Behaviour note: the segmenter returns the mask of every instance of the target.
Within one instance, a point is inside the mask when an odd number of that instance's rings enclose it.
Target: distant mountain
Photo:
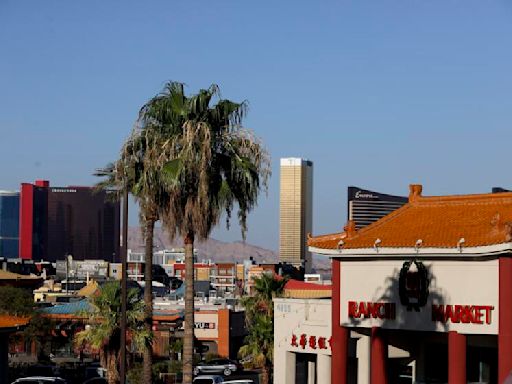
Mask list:
[[[200,261],[205,260],[211,260],[214,262],[241,262],[248,259],[252,256],[256,263],[272,263],[278,261],[278,254],[274,251],[246,243],[240,242],[224,242],[211,238],[204,242],[196,242],[195,247],[198,252],[198,258]],[[183,244],[182,239],[177,239],[173,242],[170,242],[168,237],[162,228],[155,228],[154,237],[155,250],[161,249],[182,248]],[[144,241],[139,227],[130,227],[128,234],[128,244],[130,249],[137,252],[144,252]],[[329,259],[325,257],[313,256],[313,264],[318,273],[330,278],[330,272],[331,268]]]
[[[276,252],[246,243],[240,242],[224,242],[211,238],[204,242],[196,242],[195,247],[198,252],[198,260],[206,260],[210,259],[216,262],[241,262],[252,256],[257,263],[268,262],[268,263],[277,262],[278,256]],[[164,249],[179,248],[183,247],[183,243],[182,239],[177,239],[173,242],[170,242],[168,237],[164,231],[160,228],[155,228],[154,241],[156,249]],[[140,253],[144,250],[144,241],[139,227],[129,227],[128,240],[129,248]]]

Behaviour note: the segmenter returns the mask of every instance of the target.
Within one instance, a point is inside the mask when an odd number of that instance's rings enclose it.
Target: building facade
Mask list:
[[[512,380],[512,231],[509,224],[512,220],[512,193],[424,197],[421,185],[411,185],[407,204],[380,220],[359,230],[350,221],[342,234],[311,237],[308,242],[312,252],[331,256],[333,265],[332,321],[332,365],[338,368],[331,371],[331,383],[354,383],[354,372],[367,371],[368,383],[381,384],[396,382],[445,382],[459,384],[470,382],[489,383],[503,383]],[[363,342],[352,343],[355,332]],[[391,356],[392,348],[400,350],[402,354]]]
[[[19,238],[19,207],[20,199],[19,192],[7,191],[0,191],[0,257],[13,258],[18,258]]]
[[[120,209],[119,202],[114,201],[108,196],[109,192],[103,191],[96,191],[90,187],[71,186],[67,187],[50,187],[49,181],[37,180],[34,184],[26,183],[21,184],[20,209],[20,235],[19,254],[21,258],[28,259],[53,261],[62,259],[67,255],[72,255],[75,260],[98,259],[109,261],[114,261],[119,258],[120,234]]]
[[[356,229],[360,229],[365,226],[369,225],[387,215],[397,209],[406,204],[408,200],[407,197],[397,196],[382,193],[368,190],[353,186],[349,186],[347,195],[348,219],[355,223]]]
[[[306,273],[310,272],[312,265],[311,253],[308,251],[305,239],[312,230],[312,206],[313,184],[313,165],[312,161],[299,158],[282,158],[280,162],[280,224],[279,257],[280,262],[292,264],[296,267],[303,267]]]

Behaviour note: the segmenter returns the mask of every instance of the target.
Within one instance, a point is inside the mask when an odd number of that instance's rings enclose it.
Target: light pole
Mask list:
[[[121,384],[126,384],[126,321],[127,299],[127,254],[128,240],[127,242],[128,234],[128,188],[125,175],[125,180],[123,194],[123,211],[121,257],[122,265],[121,288],[121,319],[120,323],[121,333],[121,345],[120,368],[120,380]]]

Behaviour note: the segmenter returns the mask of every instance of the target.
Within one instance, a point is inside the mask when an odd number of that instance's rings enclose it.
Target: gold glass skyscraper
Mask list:
[[[307,234],[312,232],[312,201],[313,179],[313,164],[311,161],[299,158],[282,158],[280,162],[280,227],[279,258],[281,262],[285,262],[293,265],[297,267],[304,266],[306,274],[311,271],[312,264],[311,255],[307,248]]]

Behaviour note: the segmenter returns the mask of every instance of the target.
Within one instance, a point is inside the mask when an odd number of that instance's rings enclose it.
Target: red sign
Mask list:
[[[370,317],[374,318],[394,320],[396,316],[396,304],[394,303],[376,302],[378,303],[370,302],[362,302],[348,301],[348,317],[351,318],[370,318]]]
[[[449,322],[453,323],[476,324],[487,324],[491,324],[492,320],[491,314],[494,308],[493,306],[469,305],[438,305],[432,304],[432,321],[435,321],[445,323]]]
[[[319,337],[311,335],[301,334],[300,336],[292,334],[291,342],[290,344],[295,347],[300,347],[304,350],[307,344],[312,349],[328,349],[327,342],[331,343],[331,339],[327,340],[327,337]]]

